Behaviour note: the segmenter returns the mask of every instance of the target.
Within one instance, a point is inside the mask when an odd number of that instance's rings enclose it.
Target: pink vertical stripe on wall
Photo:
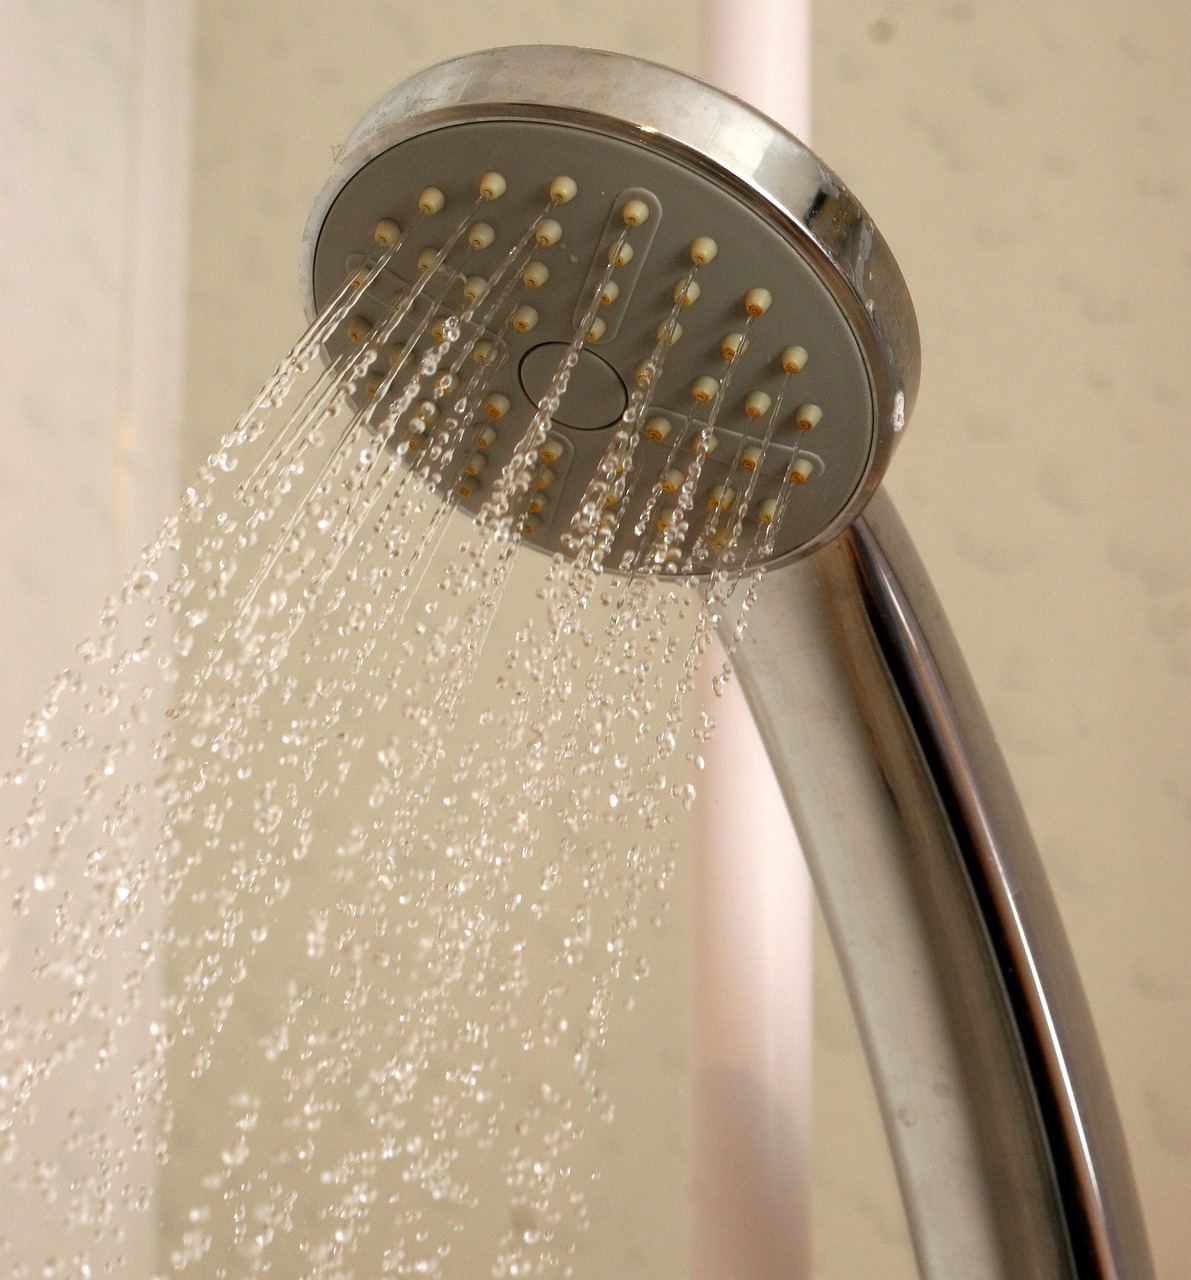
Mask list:
[[[700,696],[717,729],[707,746],[695,814],[692,1049],[692,1142],[695,1170],[691,1212],[691,1272],[699,1280],[785,1280],[810,1274],[811,951],[811,885],[795,832],[752,716],[734,681],[716,698],[710,684],[726,660],[718,641],[709,650],[701,675]],[[703,0],[702,76],[760,109],[806,140],[810,114],[810,13],[805,0]]]

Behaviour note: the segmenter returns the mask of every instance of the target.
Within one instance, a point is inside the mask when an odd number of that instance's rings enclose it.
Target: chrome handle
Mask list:
[[[794,817],[845,976],[872,1070],[922,1274],[932,1280],[1092,1277],[1096,1280],[1151,1280],[1153,1271],[1124,1139],[1091,1019],[1061,922],[1006,766],[928,578],[889,499],[879,491],[862,520],[812,559],[768,574],[734,663]]]

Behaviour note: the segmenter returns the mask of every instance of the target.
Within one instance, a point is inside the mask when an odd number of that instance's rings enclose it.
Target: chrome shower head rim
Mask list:
[[[884,474],[917,395],[920,355],[917,325],[905,280],[877,228],[843,182],[805,145],[755,108],[681,72],[626,55],[564,46],[536,45],[499,48],[463,55],[413,74],[376,103],[349,137],[313,203],[301,244],[300,279],[307,316],[317,314],[313,271],[323,226],[331,207],[354,175],[387,151],[414,138],[462,124],[533,122],[555,124],[604,136],[657,152],[720,187],[787,241],[804,260],[839,309],[863,358],[874,411],[871,446],[860,480],[835,517],[806,542],[766,562],[773,567],[804,557],[835,538],[864,508]]]

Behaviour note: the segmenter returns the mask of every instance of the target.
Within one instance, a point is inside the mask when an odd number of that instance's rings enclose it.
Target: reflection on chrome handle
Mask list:
[[[866,1045],[923,1276],[975,1280],[1079,1276],[1107,1280],[1149,1280],[1153,1271],[1124,1141],[1100,1051],[1065,936],[1010,777],[928,579],[889,500],[879,492],[861,521],[812,560],[772,572],[763,583],[750,628],[734,660],[803,842]]]

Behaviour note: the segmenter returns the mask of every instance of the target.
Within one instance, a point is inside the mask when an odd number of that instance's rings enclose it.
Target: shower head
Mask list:
[[[748,105],[683,74],[617,54],[529,45],[470,54],[413,75],[377,103],[351,135],[313,206],[302,244],[302,287],[311,319],[343,295],[345,276],[357,289],[325,332],[324,357],[349,359],[353,343],[372,348],[373,372],[352,389],[358,406],[374,396],[385,436],[472,513],[508,512],[529,545],[572,552],[586,531],[608,544],[600,567],[628,567],[635,559],[705,574],[718,564],[793,560],[830,540],[859,513],[880,481],[913,402],[918,380],[918,332],[904,281],[880,234],[846,187],[802,144]]]

